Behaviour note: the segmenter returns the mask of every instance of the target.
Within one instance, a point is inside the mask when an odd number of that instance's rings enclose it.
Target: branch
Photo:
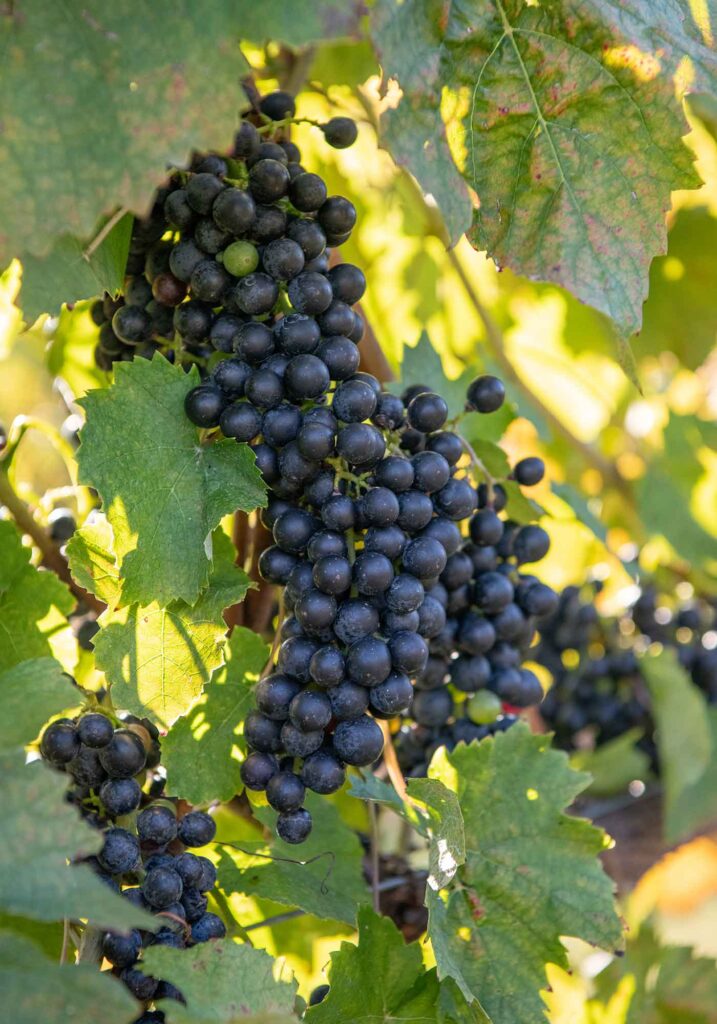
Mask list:
[[[19,528],[30,537],[42,555],[42,564],[54,572],[69,588],[76,598],[98,614],[105,610],[105,605],[93,595],[86,591],[76,583],[70,574],[66,559],[41,525],[36,521],[27,505],[15,492],[4,469],[0,467],[0,503],[5,506]]]
[[[390,732],[388,724],[385,720],[380,720],[378,723],[384,735],[384,743],[383,758],[387,771],[389,777],[396,791],[403,801],[407,801],[408,797],[405,780],[400,768]]]

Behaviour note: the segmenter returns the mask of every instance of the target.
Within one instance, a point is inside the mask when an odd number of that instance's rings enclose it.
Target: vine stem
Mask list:
[[[62,944],[59,963],[62,965],[66,963],[69,940],[70,926],[69,919],[65,918],[63,920],[63,933]]]
[[[592,445],[579,439],[563,422],[526,384],[515,369],[505,350],[504,334],[485,306],[454,248],[447,248],[446,255],[476,313],[484,326],[488,343],[505,376],[525,395],[536,410],[550,425],[554,432],[559,435],[574,449],[580,453],[584,460],[601,473],[603,477],[627,495],[632,495],[628,484],[611,461],[606,458]]]
[[[405,780],[400,768],[390,732],[386,721],[382,720],[378,723],[384,735],[384,744],[383,757],[386,767],[388,775],[396,791],[403,801],[407,801],[408,797]]]
[[[380,913],[380,899],[379,886],[380,882],[379,873],[379,842],[378,809],[374,800],[368,801],[368,810],[370,825],[370,849],[371,871],[371,880],[373,907],[376,914]]]
[[[19,528],[30,537],[42,555],[42,563],[57,574],[60,579],[65,582],[74,595],[94,611],[99,613],[105,610],[105,605],[94,596],[76,584],[69,571],[67,562],[47,533],[35,519],[27,505],[17,494],[12,485],[4,468],[0,468],[0,501],[7,509]]]

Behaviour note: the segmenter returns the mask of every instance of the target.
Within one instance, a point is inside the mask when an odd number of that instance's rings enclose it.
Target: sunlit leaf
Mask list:
[[[44,722],[53,715],[79,702],[80,694],[57,661],[50,658],[38,658],[22,662],[0,674],[0,749],[26,744],[35,738]]]

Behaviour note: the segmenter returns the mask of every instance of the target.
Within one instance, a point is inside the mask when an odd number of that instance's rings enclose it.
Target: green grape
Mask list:
[[[253,272],[258,265],[259,259],[257,249],[250,242],[241,240],[233,243],[226,248],[223,253],[223,261],[225,269],[235,277],[243,277]]]
[[[474,723],[479,725],[492,723],[501,714],[502,706],[499,696],[487,690],[481,690],[472,695],[467,704],[467,712],[469,717]]]

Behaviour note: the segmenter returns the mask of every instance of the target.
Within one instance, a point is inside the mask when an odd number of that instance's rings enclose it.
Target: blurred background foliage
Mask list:
[[[652,266],[643,331],[631,340],[631,359],[607,320],[560,289],[503,272],[465,241],[448,251],[440,213],[380,146],[377,131],[379,113],[392,99],[383,94],[370,45],[338,42],[315,47],[297,112],[318,119],[345,112],[359,122],[359,142],[347,151],[329,150],[311,126],[295,129],[307,166],[321,171],[332,191],[348,195],[357,207],[359,221],[343,256],[363,268],[369,284],[362,308],[399,381],[442,372],[451,380],[480,368],[505,378],[512,409],[496,433],[513,463],[526,454],[542,454],[549,470],[533,496],[546,512],[543,524],[552,536],[551,552],[539,570],[557,588],[594,578],[605,582],[598,599],[601,612],[616,613],[634,598],[639,580],[650,577],[669,595],[717,594],[717,173],[717,142],[709,127],[690,111],[690,144],[704,183],[700,190],[675,194],[669,217],[669,248]],[[92,358],[97,334],[85,303],[27,324],[14,304],[23,270],[14,262],[0,279],[0,420],[7,431],[19,415],[29,419],[12,468],[18,492],[46,517],[55,506],[69,506],[82,515],[88,496],[76,487],[68,451],[79,423],[74,398],[108,381]],[[654,939],[693,946],[704,956],[717,957],[717,838],[706,835],[681,847],[645,874],[624,908],[635,942],[622,973],[629,972]],[[616,975],[606,998],[592,979],[607,961],[575,947],[576,974],[550,971],[549,1015],[554,1024],[610,1024],[621,1021],[716,1020],[713,1015],[626,1017],[620,1002],[621,980]],[[252,933],[253,942],[287,961],[306,991],[322,981],[328,955],[351,930],[306,915],[299,928],[281,919]],[[282,914],[282,906],[242,896],[241,920],[249,923]],[[271,88],[274,50],[244,48],[257,76]],[[238,842],[257,837],[240,817],[228,814],[220,819],[224,839]],[[356,814],[356,801],[337,796],[343,815]],[[709,993],[717,993],[713,961],[705,969]]]

